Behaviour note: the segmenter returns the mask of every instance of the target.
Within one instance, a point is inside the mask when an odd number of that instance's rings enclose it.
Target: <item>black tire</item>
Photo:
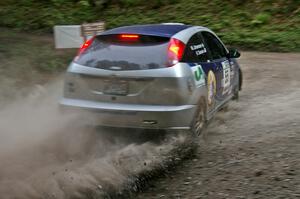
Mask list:
[[[238,77],[239,77],[238,85],[234,88],[232,100],[238,101],[239,99],[239,90],[240,92],[242,88],[242,84],[243,78],[241,69],[239,69],[239,73]]]
[[[233,100],[238,101],[239,99],[239,90],[237,87],[235,90],[234,88],[234,93],[232,99]]]
[[[204,103],[200,103],[198,106],[198,108],[194,116],[193,121],[191,127],[191,131],[193,136],[199,136],[203,134],[205,129],[206,129],[207,124],[206,115],[206,107]]]

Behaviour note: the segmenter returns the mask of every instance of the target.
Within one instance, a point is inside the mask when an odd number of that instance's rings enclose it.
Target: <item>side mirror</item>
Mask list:
[[[239,58],[240,56],[241,55],[237,49],[229,49],[228,58]]]

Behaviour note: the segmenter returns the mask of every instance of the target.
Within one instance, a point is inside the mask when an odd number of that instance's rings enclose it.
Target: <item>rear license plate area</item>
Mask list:
[[[128,93],[129,86],[127,81],[118,81],[112,80],[114,81],[105,81],[104,83],[103,92],[104,94],[115,95],[127,95]]]

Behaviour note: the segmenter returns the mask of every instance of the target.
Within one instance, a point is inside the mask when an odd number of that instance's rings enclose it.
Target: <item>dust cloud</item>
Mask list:
[[[160,133],[158,136],[136,130],[112,129],[89,126],[87,121],[92,121],[78,114],[62,114],[58,107],[58,102],[61,95],[61,81],[57,80],[45,86],[36,86],[24,97],[20,97],[1,106],[0,113],[0,195],[2,199],[21,198],[19,199],[52,198],[62,199],[69,198],[106,197],[108,190],[112,190],[121,192],[129,177],[145,170],[149,170],[161,164],[171,150],[187,140],[185,135],[167,136]]]

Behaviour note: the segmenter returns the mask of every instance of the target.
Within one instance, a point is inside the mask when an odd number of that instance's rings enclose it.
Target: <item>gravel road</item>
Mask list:
[[[139,194],[137,198],[188,198],[219,199],[223,198],[250,199],[254,198],[277,199],[293,199],[300,198],[300,54],[291,54],[244,52],[240,60],[244,73],[244,85],[239,102],[231,102],[228,111],[220,112],[208,128],[208,135],[206,141],[200,141],[200,145],[194,157],[185,162],[167,177],[161,178],[151,184],[144,193]]]
[[[199,147],[195,148],[189,137],[181,134],[171,135],[158,132],[154,135],[143,132],[128,130],[95,128],[87,128],[85,123],[76,115],[61,115],[57,108],[57,101],[61,93],[61,78],[52,81],[45,85],[38,85],[26,89],[20,95],[21,84],[16,88],[12,87],[14,79],[6,75],[1,76],[0,101],[0,196],[4,199],[51,198],[55,199],[76,198],[203,198],[211,199],[226,198],[273,198],[300,198],[300,54],[290,54],[243,52],[240,61],[244,74],[244,85],[239,102],[231,102],[228,110],[219,112],[208,128],[208,134],[205,140],[197,140]],[[128,190],[135,193],[145,184],[149,185],[139,194],[123,194]],[[171,170],[173,164],[180,164]],[[5,65],[0,64],[1,68],[5,69]]]

